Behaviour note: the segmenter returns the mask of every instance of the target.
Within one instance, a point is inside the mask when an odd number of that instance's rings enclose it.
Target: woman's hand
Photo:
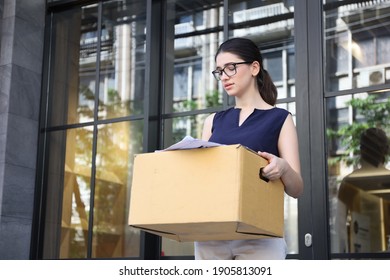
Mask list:
[[[262,175],[270,180],[275,180],[280,179],[284,186],[285,192],[292,197],[297,198],[302,194],[303,190],[303,182],[300,174],[295,171],[290,165],[287,160],[266,152],[258,152],[258,154],[268,161],[268,165],[265,166],[262,170]]]
[[[287,162],[285,160],[274,155],[266,152],[260,152],[259,150],[258,154],[262,157],[268,161],[268,165],[267,165],[263,168],[263,172],[262,175],[270,180],[276,180],[281,178],[285,172],[287,168],[286,167]]]

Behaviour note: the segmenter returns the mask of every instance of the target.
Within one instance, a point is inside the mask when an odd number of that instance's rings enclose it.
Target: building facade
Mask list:
[[[163,149],[189,135],[199,139],[204,118],[211,113],[235,105],[210,73],[215,69],[214,56],[219,44],[231,37],[247,37],[256,42],[262,51],[265,67],[271,75],[278,90],[277,106],[289,110],[294,118],[298,132],[302,173],[305,184],[304,194],[299,200],[285,196],[285,236],[288,246],[288,258],[303,259],[381,259],[390,257],[390,173],[389,169],[390,97],[390,0],[340,1],[279,0],[273,1],[209,0],[205,1],[167,0],[0,0],[0,259],[193,259],[193,243],[178,242],[140,231],[127,225],[131,188],[133,160],[135,154]]]

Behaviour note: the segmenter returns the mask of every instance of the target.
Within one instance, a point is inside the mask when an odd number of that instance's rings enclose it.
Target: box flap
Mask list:
[[[163,237],[182,242],[207,241],[212,240],[223,240],[246,239],[257,239],[273,237],[282,237],[271,232],[265,231],[240,222],[211,222],[207,223],[190,223],[176,224],[136,225],[132,225],[132,227]]]

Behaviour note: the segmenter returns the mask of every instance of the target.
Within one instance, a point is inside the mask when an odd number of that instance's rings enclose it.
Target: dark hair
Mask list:
[[[258,90],[264,101],[273,106],[275,105],[277,98],[277,90],[268,72],[263,66],[263,59],[260,50],[257,46],[252,40],[245,38],[233,38],[226,41],[220,45],[217,51],[215,56],[215,60],[220,53],[225,52],[231,53],[236,55],[245,61],[255,61],[259,62],[261,68],[259,74],[256,76],[257,80]]]
[[[360,142],[361,158],[368,162],[374,166],[378,167],[380,164],[384,164],[387,156],[389,152],[389,144],[388,139],[386,133],[382,129],[378,128],[369,128],[363,132],[360,138]]]

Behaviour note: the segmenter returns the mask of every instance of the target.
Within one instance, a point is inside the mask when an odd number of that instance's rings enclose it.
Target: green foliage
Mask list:
[[[210,92],[206,94],[206,106],[207,108],[216,107],[222,105],[222,102],[220,100],[220,95],[218,91],[216,90],[212,91],[210,91]]]
[[[339,139],[344,153],[331,158],[328,163],[331,165],[343,161],[347,165],[352,165],[356,166],[359,161],[360,147],[360,136],[362,132],[368,128],[373,127],[381,128],[389,135],[390,114],[389,116],[390,108],[390,98],[384,101],[378,101],[375,95],[371,95],[364,99],[358,98],[352,99],[345,104],[348,106],[352,106],[355,118],[353,123],[339,128],[338,130],[327,129],[327,135],[329,139]]]

